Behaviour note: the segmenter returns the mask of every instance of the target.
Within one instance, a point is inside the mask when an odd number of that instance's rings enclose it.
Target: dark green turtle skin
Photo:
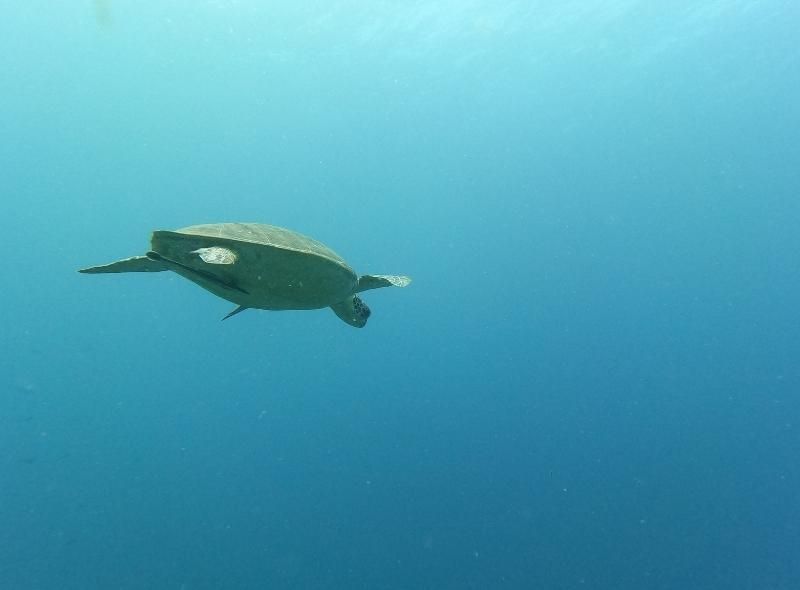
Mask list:
[[[173,231],[156,231],[152,234],[150,252],[104,265],[80,269],[82,273],[154,272],[172,271],[199,285],[210,292],[237,305],[224,319],[249,308],[269,310],[307,310],[331,307],[338,317],[353,327],[364,327],[371,311],[357,294],[370,289],[392,286],[405,287],[411,282],[408,277],[392,275],[366,275],[359,277],[343,258],[317,240],[278,226],[253,223],[221,223],[191,226]]]

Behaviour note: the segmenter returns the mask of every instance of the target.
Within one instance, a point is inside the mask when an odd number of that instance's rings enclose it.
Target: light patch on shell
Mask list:
[[[193,254],[198,254],[203,261],[204,262],[210,264],[234,264],[237,258],[235,253],[227,248],[217,247],[207,247],[205,248],[200,248],[191,252]]]

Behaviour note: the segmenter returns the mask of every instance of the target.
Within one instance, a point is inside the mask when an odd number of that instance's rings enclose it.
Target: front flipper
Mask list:
[[[177,261],[169,259],[154,251],[150,251],[146,255],[148,259],[165,264],[167,268],[174,267],[181,269],[185,273],[201,277],[205,280],[229,290],[233,290],[245,294],[250,294],[235,284],[226,281],[209,272],[199,269],[193,268],[187,265]]]
[[[168,266],[158,260],[152,259],[146,256],[135,256],[104,265],[102,265],[81,269],[77,272],[90,274],[109,273],[142,272],[159,272],[169,270]]]
[[[362,275],[359,279],[356,292],[362,292],[368,290],[385,287],[395,286],[396,287],[407,287],[411,282],[411,278],[406,276],[388,275]]]

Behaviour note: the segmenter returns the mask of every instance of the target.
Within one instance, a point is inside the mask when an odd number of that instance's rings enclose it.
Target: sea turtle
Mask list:
[[[252,223],[221,223],[191,226],[173,231],[154,231],[151,238],[151,250],[143,256],[136,256],[108,264],[81,269],[81,273],[154,272],[171,270],[218,296],[238,305],[223,320],[249,308],[272,310],[305,310],[329,307],[345,322],[354,327],[364,327],[371,312],[357,294],[367,290],[389,286],[406,287],[411,281],[408,277],[389,275],[364,275],[359,277],[341,257],[320,242],[290,230],[272,225]]]

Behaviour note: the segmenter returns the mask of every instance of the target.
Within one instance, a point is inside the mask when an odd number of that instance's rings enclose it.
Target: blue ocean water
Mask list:
[[[0,376],[0,590],[145,589],[614,589],[794,590],[800,587],[800,329],[798,259],[800,248],[800,5],[791,1],[498,0],[271,2],[254,0],[74,1],[5,2],[0,23],[0,185],[4,216]],[[346,326],[330,312],[247,312],[220,323],[232,306],[173,274],[80,276],[76,269],[146,252],[150,231],[218,221],[257,221],[293,228],[327,243],[362,273],[409,274],[412,286],[365,293],[373,315],[363,331]]]

